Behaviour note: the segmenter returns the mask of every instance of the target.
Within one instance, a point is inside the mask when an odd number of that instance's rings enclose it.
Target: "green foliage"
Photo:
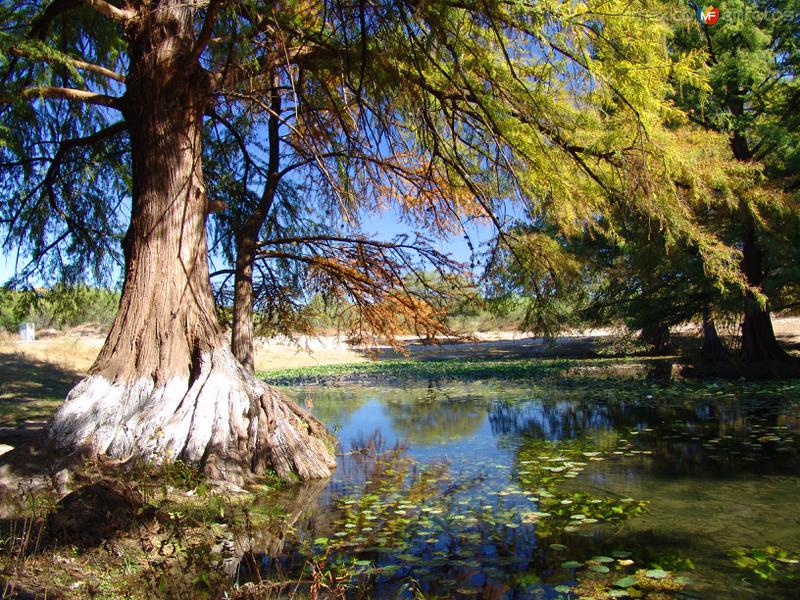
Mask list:
[[[713,211],[710,206],[704,220],[731,244],[739,244],[749,229],[754,229],[763,275],[756,276],[760,303],[770,302],[773,309],[794,305],[798,300],[798,236],[800,219],[796,173],[800,160],[800,122],[797,118],[798,80],[798,41],[796,24],[800,8],[794,0],[778,1],[733,0],[724,4],[718,24],[706,28],[686,19],[675,23],[670,49],[673,56],[681,56],[688,52],[704,54],[709,87],[701,92],[684,86],[675,97],[676,103],[684,109],[691,120],[710,132],[723,133],[729,138],[733,157],[746,164],[760,164],[763,174],[752,188],[740,188],[734,201]],[[748,309],[740,294],[734,303],[723,295],[714,297],[714,304],[723,311]],[[687,276],[696,284],[703,280],[696,272],[687,272]]]
[[[402,379],[417,378],[470,379],[495,378],[527,378],[557,372],[571,364],[569,360],[494,360],[460,359],[458,360],[393,360],[337,365],[328,365],[287,369],[259,373],[260,377],[271,384],[286,385],[297,383],[332,380],[339,378],[362,378],[371,376]]]
[[[740,549],[734,552],[732,559],[735,565],[744,571],[762,580],[775,580],[785,582],[800,582],[800,553],[788,550],[775,546],[767,546],[763,548]]]
[[[447,319],[454,331],[469,333],[487,331],[510,330],[519,330],[525,316],[526,298],[518,294],[511,293],[501,296],[483,298],[472,295],[455,303],[447,312]]]
[[[30,294],[2,288],[0,291],[0,327],[8,331],[15,331],[20,322],[27,320],[30,312]]]
[[[510,233],[490,271],[491,290],[500,296],[518,292],[530,298],[525,327],[545,334],[576,325],[624,324],[632,329],[658,329],[698,320],[706,312],[723,319],[742,313],[746,295],[777,308],[797,306],[798,223],[796,167],[800,137],[796,115],[798,62],[795,2],[760,2],[737,0],[722,7],[720,21],[713,26],[701,26],[685,3],[667,3],[669,34],[664,38],[673,70],[663,91],[669,108],[656,109],[655,100],[648,106],[644,139],[655,146],[642,166],[628,155],[623,178],[638,178],[638,188],[628,191],[627,200],[612,202],[614,187],[599,190],[592,202],[583,202],[583,210],[596,210],[570,229],[564,227],[560,214],[572,208],[557,191],[542,208],[535,206]],[[763,258],[764,281],[749,282],[759,287],[746,290],[743,274],[738,274],[738,252],[747,224],[754,221]],[[680,198],[681,209],[664,197],[664,191]],[[642,201],[654,204],[643,211]],[[598,212],[600,201],[609,203]]]
[[[701,177],[693,176],[693,155],[684,155],[669,124],[686,120],[669,97],[683,84],[705,89],[699,52],[668,56],[668,3],[657,0],[585,0],[576,2],[450,4],[445,2],[372,4],[342,7],[335,3],[291,2],[262,19],[248,18],[256,6],[215,11],[189,10],[197,30],[207,21],[214,39],[237,39],[235,46],[211,43],[196,56],[220,83],[210,96],[203,157],[209,197],[227,204],[213,224],[218,251],[232,261],[233,239],[270,188],[275,194],[249,233],[266,240],[326,233],[352,235],[362,213],[393,208],[412,225],[442,236],[460,230],[465,220],[479,218],[499,224],[503,206],[512,202],[544,215],[564,237],[587,231],[619,240],[622,231],[613,214],[631,212],[652,223],[671,244],[681,239],[695,246],[712,276],[731,282],[736,255],[694,220],[686,199],[713,195]],[[1,141],[7,176],[3,201],[10,239],[25,240],[25,250],[36,257],[68,246],[76,257],[107,255],[120,235],[120,198],[133,193],[125,168],[129,141],[121,131],[108,132],[113,109],[91,106],[79,112],[35,93],[46,86],[98,89],[112,97],[115,109],[127,85],[113,75],[135,66],[121,27],[79,11],[50,22],[35,3],[13,4],[2,52],[17,57],[4,63],[3,97],[17,96],[8,106],[10,127]],[[309,258],[303,254],[294,268],[287,243],[278,251],[259,253],[275,265],[258,272],[265,285],[264,298],[283,297],[292,304]],[[58,122],[59,143],[41,153],[42,137]],[[103,143],[72,142],[103,129]],[[141,17],[151,9],[147,3],[134,3],[129,9]],[[308,49],[296,57],[285,56],[286,47]],[[277,152],[282,165],[268,165],[266,155]],[[35,166],[40,161],[61,171],[48,174]],[[274,312],[281,319],[292,318],[287,309]],[[83,68],[78,57],[103,69]],[[275,131],[273,125],[285,118],[285,130]],[[268,128],[281,140],[263,138]],[[83,210],[88,227],[75,218]],[[240,75],[227,78],[230,64]],[[103,189],[109,198],[100,198],[94,189]],[[59,120],[59,107],[70,117]]]
[[[59,285],[47,290],[14,290],[6,288],[0,289],[0,327],[12,332],[17,330],[19,323],[32,320],[39,328],[66,328],[85,324],[110,325],[114,318],[119,302],[119,292],[113,290],[84,286],[71,286]]]

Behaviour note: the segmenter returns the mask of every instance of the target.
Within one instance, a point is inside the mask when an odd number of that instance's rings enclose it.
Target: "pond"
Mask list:
[[[467,382],[426,381],[403,385],[311,386],[286,389],[299,404],[308,406],[340,439],[339,467],[330,482],[308,493],[288,492],[293,499],[306,498],[291,520],[292,532],[277,551],[265,552],[256,561],[259,577],[288,577],[310,572],[309,556],[318,567],[316,576],[354,597],[454,597],[511,598],[642,597],[725,598],[799,597],[800,575],[800,403],[797,383],[663,382],[648,380],[636,368],[626,372],[581,369],[531,383],[490,380]]]

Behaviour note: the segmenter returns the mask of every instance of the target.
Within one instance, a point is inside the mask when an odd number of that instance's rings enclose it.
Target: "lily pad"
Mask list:
[[[591,560],[595,562],[602,563],[610,563],[614,562],[614,559],[610,557],[606,556],[594,556]]]
[[[645,571],[645,575],[650,578],[655,579],[662,579],[668,577],[668,572],[661,569],[653,569]]]
[[[632,576],[627,576],[614,581],[613,584],[615,587],[624,588],[631,587],[637,583],[636,577]]]
[[[563,585],[559,585],[554,588],[554,590],[559,593],[566,594],[567,594],[571,592],[571,590],[570,586]]]
[[[598,573],[609,573],[610,569],[607,566],[603,565],[592,565],[588,568],[591,570]]]
[[[575,569],[583,567],[583,563],[577,561],[571,560],[573,561],[566,561],[562,563],[561,564],[561,568],[568,569]]]

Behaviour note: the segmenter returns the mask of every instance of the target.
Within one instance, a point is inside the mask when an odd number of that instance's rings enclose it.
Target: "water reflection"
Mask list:
[[[360,560],[378,587],[369,592],[373,597],[394,597],[403,581],[413,578],[424,593],[452,597],[556,597],[558,585],[607,585],[642,568],[692,573],[692,593],[713,597],[750,598],[780,595],[770,582],[744,581],[728,555],[737,546],[796,545],[800,537],[800,510],[795,502],[799,486],[797,385],[737,386],[730,383],[698,385],[601,375],[593,371],[566,380],[523,386],[501,383],[441,384],[434,381],[419,387],[309,388],[292,391],[299,400],[310,399],[315,413],[339,433],[342,454],[337,473],[309,514],[294,521],[296,532],[279,563],[284,570],[300,569],[313,550],[329,561]],[[322,547],[313,545],[314,539],[326,539]],[[640,500],[650,502],[642,515]]]
[[[286,545],[288,539],[290,546],[296,543],[298,528],[307,530],[314,529],[318,515],[325,515],[327,511],[319,511],[319,501],[327,486],[327,480],[319,480],[306,482],[278,492],[271,500],[280,508],[279,514],[255,527],[249,527],[242,533],[234,538],[228,537],[224,538],[220,545],[225,558],[223,562],[224,568],[238,583],[258,578],[262,569],[277,568],[283,573],[284,559],[287,553]]]
[[[626,401],[609,402],[607,396],[597,397],[590,393],[579,398],[571,397],[540,399],[525,402],[495,401],[488,405],[488,418],[495,438],[515,442],[524,437],[549,440],[565,440],[590,437],[602,450],[616,444],[620,435],[625,436],[627,444],[617,450],[620,455],[633,456],[646,452],[653,457],[648,462],[651,469],[672,475],[683,473],[711,477],[743,475],[754,470],[761,472],[790,472],[798,467],[798,453],[793,441],[796,436],[796,405],[776,398],[771,402],[762,399],[749,405],[731,401],[727,397],[718,403],[664,403],[649,395],[637,403]]]
[[[481,424],[485,417],[486,399],[484,395],[464,393],[463,391],[444,388],[431,382],[421,395],[417,390],[410,394],[393,398],[384,405],[388,415],[391,419],[393,429],[411,444],[420,445],[430,445],[453,441],[473,435]]]
[[[547,399],[522,403],[498,401],[491,404],[487,413],[494,436],[517,436],[524,435],[542,439],[553,440],[569,439],[585,435],[588,431],[609,429],[620,415],[612,415],[608,406],[601,404],[577,403],[568,399],[561,400]]]

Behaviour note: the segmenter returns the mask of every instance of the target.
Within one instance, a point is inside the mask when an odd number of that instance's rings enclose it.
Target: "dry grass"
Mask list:
[[[257,371],[283,370],[289,368],[364,362],[371,360],[366,351],[349,346],[346,341],[336,336],[329,335],[316,338],[304,337],[295,342],[282,338],[256,341],[255,367]],[[16,335],[0,334],[0,355],[11,359],[15,354],[33,361],[53,364],[65,370],[84,374],[90,367],[103,344],[105,338],[97,330],[82,328],[65,334],[49,335],[33,342],[20,342]],[[800,317],[774,318],[774,329],[781,342],[792,349],[800,346]],[[526,334],[515,332],[486,332],[474,335],[477,342],[488,342],[519,343],[523,346],[531,341]],[[424,349],[427,353],[443,353],[461,349],[446,345]],[[583,336],[599,337],[608,336],[608,330],[584,331]]]
[[[782,317],[773,320],[773,326],[776,335],[783,344],[787,346],[791,346],[795,347],[800,346],[800,317]]]
[[[59,336],[48,337],[31,342],[23,342],[6,337],[0,341],[0,354],[7,355],[21,355],[27,359],[56,365],[64,369],[81,373],[85,373],[93,363],[103,344],[105,337],[78,335],[70,333]]]
[[[105,337],[100,335],[71,332],[64,334],[47,336],[32,342],[20,342],[16,335],[5,334],[0,339],[0,355],[10,358],[16,356],[34,361],[53,364],[63,369],[80,373],[87,372],[102,347]],[[297,343],[286,340],[259,340],[256,345],[255,366],[257,370],[262,371],[311,366],[360,362],[368,360],[364,355],[350,348],[344,341],[331,336],[302,339]]]
[[[325,336],[316,339],[312,338],[300,339],[299,344],[285,339],[259,340],[256,344],[254,363],[256,371],[280,370],[288,368],[363,362],[369,360],[363,353],[353,349],[345,341],[333,336]]]

